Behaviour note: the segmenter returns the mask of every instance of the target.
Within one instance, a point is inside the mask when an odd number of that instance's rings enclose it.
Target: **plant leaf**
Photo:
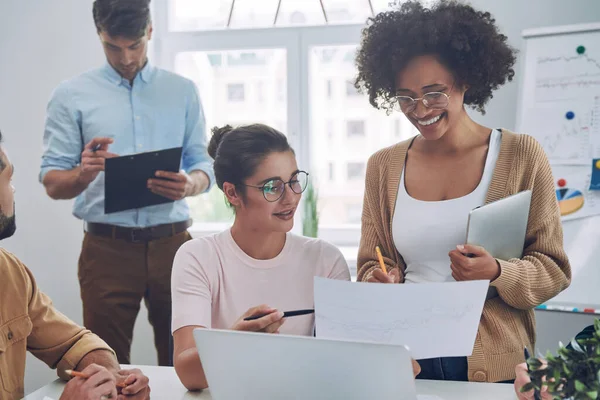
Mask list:
[[[526,384],[520,389],[521,394],[522,393],[529,392],[535,388],[533,383],[532,382],[530,382]]]
[[[528,365],[531,369],[536,370],[542,367],[543,365],[543,364],[539,359],[535,358],[530,358],[527,362]]]
[[[575,339],[573,339],[570,343],[572,348],[576,351],[582,353],[584,353],[584,351],[581,347],[577,340]]]
[[[588,389],[587,388],[584,383],[579,380],[575,380],[575,388],[577,392],[584,392]]]

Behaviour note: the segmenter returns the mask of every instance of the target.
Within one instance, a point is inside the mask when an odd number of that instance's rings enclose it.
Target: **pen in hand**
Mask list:
[[[527,367],[528,372],[531,372],[529,365],[530,364],[526,361],[529,360],[530,356],[528,349],[525,346],[524,351],[524,355]],[[540,400],[541,398],[538,389],[534,389],[534,400]]]
[[[65,373],[70,376],[73,377],[80,377],[84,379],[88,379],[89,377],[81,372],[72,370],[65,370]],[[125,388],[128,386],[124,383],[116,383],[116,387],[121,388]]]
[[[284,312],[283,318],[310,314],[314,313],[314,309],[306,309],[302,310],[288,311]],[[257,315],[256,315],[244,318],[244,321],[250,321],[259,319],[270,314],[259,314]]]

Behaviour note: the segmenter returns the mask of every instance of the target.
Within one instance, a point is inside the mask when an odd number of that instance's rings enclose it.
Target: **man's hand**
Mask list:
[[[194,182],[190,175],[183,171],[176,173],[164,171],[156,171],[156,178],[150,179],[148,181],[148,188],[154,193],[175,201],[180,200],[186,197],[194,194],[195,190]]]
[[[132,369],[130,370],[122,370],[118,371],[116,376],[117,382],[127,385],[126,387],[122,389],[117,400],[146,400],[150,399],[150,395],[149,378],[143,374],[141,370],[137,369]]]
[[[493,257],[482,247],[471,245],[460,245],[449,253],[451,264],[452,276],[457,281],[487,280],[494,281],[500,274],[500,266],[494,257]]]
[[[86,187],[95,179],[100,172],[105,170],[105,160],[108,158],[113,158],[119,156],[115,154],[108,152],[108,146],[114,142],[112,138],[103,137],[101,138],[94,138],[86,145],[81,155],[81,161],[79,169],[79,174],[77,178],[80,184],[84,185]]]
[[[94,400],[117,399],[116,376],[104,367],[95,364],[91,364],[82,371],[88,378],[74,377],[67,383],[59,400]]]

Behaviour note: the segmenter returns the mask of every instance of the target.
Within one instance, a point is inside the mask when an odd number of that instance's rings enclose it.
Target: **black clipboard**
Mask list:
[[[179,172],[182,158],[182,147],[136,154],[106,159],[105,168],[105,213],[107,214],[161,204],[168,203],[173,201],[165,197],[152,193],[147,186],[148,179],[156,177],[155,173],[160,170],[172,172]]]

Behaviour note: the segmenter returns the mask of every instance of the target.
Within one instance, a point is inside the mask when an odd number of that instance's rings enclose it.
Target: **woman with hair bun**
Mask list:
[[[312,336],[314,331],[314,314],[283,319],[283,311],[313,308],[313,278],[317,276],[335,279],[351,280],[346,260],[338,249],[323,240],[298,236],[290,232],[294,223],[294,217],[303,192],[307,187],[309,175],[298,167],[294,152],[283,134],[266,125],[254,124],[249,126],[214,128],[208,151],[213,160],[216,182],[235,212],[235,220],[231,228],[216,235],[194,239],[182,246],[175,257],[172,276],[174,357],[175,368],[183,384],[191,391],[208,387],[196,348],[192,332],[196,328],[210,328]],[[263,316],[250,322],[243,319],[254,316]]]

